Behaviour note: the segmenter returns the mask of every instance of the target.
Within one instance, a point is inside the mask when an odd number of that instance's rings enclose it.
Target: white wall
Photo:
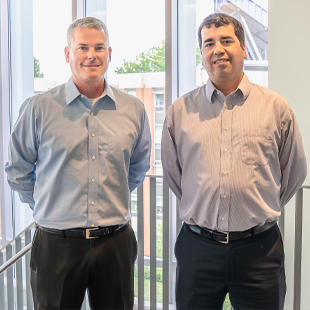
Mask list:
[[[308,95],[310,88],[310,61],[308,60],[310,53],[310,30],[309,23],[310,1],[306,0],[269,0],[269,27],[268,31],[269,39],[269,89],[276,91],[285,97],[290,103],[296,115],[303,138],[304,145],[308,163],[308,167],[310,167],[310,100]],[[310,245],[309,241],[310,233],[310,225],[307,224],[310,220],[310,210],[309,206],[310,198],[310,190],[306,190],[304,197],[303,238],[302,277],[302,298],[301,309],[310,309],[310,303],[308,295],[310,291]],[[285,234],[286,264],[288,291],[286,302],[286,309],[293,309],[293,297],[292,293],[293,277],[293,251],[292,247],[294,240],[294,201],[292,201],[285,207]],[[304,185],[310,185],[310,172],[308,175]]]

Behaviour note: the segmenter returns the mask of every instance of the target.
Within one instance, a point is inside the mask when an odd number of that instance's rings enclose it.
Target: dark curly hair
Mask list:
[[[234,26],[234,30],[235,34],[239,41],[242,48],[245,41],[244,30],[242,24],[236,19],[226,14],[222,13],[213,13],[215,14],[211,14],[205,18],[201,24],[198,29],[198,38],[200,50],[202,46],[202,42],[201,31],[203,27],[209,28],[213,25],[217,28],[231,24]]]

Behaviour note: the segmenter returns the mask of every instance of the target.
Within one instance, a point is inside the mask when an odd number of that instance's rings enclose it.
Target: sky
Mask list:
[[[107,74],[113,74],[115,68],[122,65],[123,59],[128,60],[134,60],[141,52],[145,52],[152,47],[160,45],[165,36],[165,0],[107,0],[107,13],[104,13],[110,36],[110,45],[112,48],[112,60]],[[71,22],[71,0],[33,0],[34,24],[33,23],[34,35],[33,40],[34,52],[34,56],[39,60],[41,69],[46,79],[66,81],[70,77],[71,73],[69,66],[65,61],[64,52],[64,48],[66,45],[66,32],[68,27]],[[213,12],[213,0],[196,0],[196,30],[205,16]],[[256,0],[255,2],[265,9],[268,9],[268,0]],[[183,14],[192,5],[184,4],[183,9]],[[186,0],[180,0],[179,3],[186,3]]]

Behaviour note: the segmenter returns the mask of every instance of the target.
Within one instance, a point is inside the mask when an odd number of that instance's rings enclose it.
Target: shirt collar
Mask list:
[[[72,102],[79,96],[80,96],[80,93],[78,89],[74,83],[72,77],[70,77],[70,78],[66,84],[65,88],[66,100],[66,104],[68,105]]]
[[[66,84],[65,88],[66,98],[66,104],[68,105],[81,95],[80,91],[78,89],[73,81],[72,77],[70,77],[70,78]],[[117,103],[113,91],[111,87],[107,82],[105,79],[104,89],[104,93],[100,96],[103,97],[106,95],[110,97],[115,103]]]
[[[105,81],[104,91],[102,97],[104,97],[105,95],[109,96],[117,105],[117,102],[112,89],[110,85],[108,84],[106,80]]]
[[[250,92],[252,85],[251,83],[245,74],[243,74],[243,77],[237,89],[238,91],[238,88],[241,92],[243,97],[243,100],[246,100],[250,93]],[[213,103],[214,97],[216,92],[218,92],[218,91],[213,84],[209,78],[206,85],[206,95],[209,102]]]
[[[243,95],[243,100],[246,100],[250,93],[252,87],[252,83],[249,81],[248,77],[244,74],[242,79],[238,87],[242,93]]]

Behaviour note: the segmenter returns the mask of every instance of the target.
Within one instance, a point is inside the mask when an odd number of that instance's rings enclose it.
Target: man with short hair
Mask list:
[[[243,27],[238,20],[225,14],[215,13],[205,18],[198,30],[199,42],[204,66],[210,76],[207,84],[192,91],[175,101],[167,113],[162,134],[162,158],[164,178],[171,189],[180,200],[180,215],[184,223],[175,245],[175,253],[177,260],[176,299],[177,309],[222,309],[224,299],[228,292],[234,309],[283,309],[286,290],[283,243],[277,223],[281,210],[305,180],[307,167],[300,132],[292,109],[283,97],[267,89],[251,83],[243,72],[243,63],[246,56]]]
[[[26,100],[11,135],[9,146],[9,161],[6,166],[8,181],[12,189],[19,192],[21,200],[31,206],[37,226],[33,240],[31,255],[31,282],[35,309],[80,309],[87,289],[91,309],[132,309],[134,298],[134,265],[137,254],[137,245],[134,233],[129,223],[131,217],[130,208],[130,192],[143,182],[146,173],[150,166],[151,138],[148,120],[143,103],[138,99],[110,86],[104,77],[111,59],[111,50],[107,28],[101,20],[91,17],[87,17],[74,21],[68,29],[68,45],[65,49],[65,57],[71,68],[72,76],[67,83]]]

